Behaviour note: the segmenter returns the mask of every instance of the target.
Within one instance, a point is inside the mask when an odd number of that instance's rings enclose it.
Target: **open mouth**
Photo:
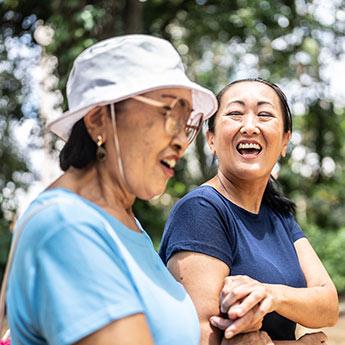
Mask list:
[[[256,143],[240,142],[236,147],[237,151],[242,155],[260,155],[258,154],[262,151],[262,147],[260,144]]]
[[[161,164],[168,168],[173,169],[174,169],[174,168],[176,164],[176,160],[174,159],[163,159],[159,162],[161,162]]]

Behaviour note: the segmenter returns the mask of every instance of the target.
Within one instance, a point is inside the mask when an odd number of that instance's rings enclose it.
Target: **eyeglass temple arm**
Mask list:
[[[162,102],[148,98],[147,98],[143,96],[133,96],[132,98],[140,102],[153,106],[163,108],[167,108],[167,107],[171,108],[168,105]]]

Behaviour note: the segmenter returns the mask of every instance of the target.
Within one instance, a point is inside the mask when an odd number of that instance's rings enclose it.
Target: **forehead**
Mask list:
[[[191,90],[183,88],[163,88],[161,89],[160,89],[144,93],[143,95],[149,97],[159,100],[165,99],[164,98],[164,96],[172,96],[178,98],[182,98],[188,101],[189,101],[190,105],[192,104],[192,94]]]
[[[279,97],[273,88],[263,83],[254,81],[245,81],[243,82],[239,82],[235,84],[230,86],[223,96],[221,100],[222,104],[226,104],[234,100],[240,100],[246,103],[251,101],[262,102],[269,102],[279,107],[280,101]]]

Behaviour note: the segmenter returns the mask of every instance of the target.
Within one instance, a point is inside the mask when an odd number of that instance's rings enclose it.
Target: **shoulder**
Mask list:
[[[235,231],[232,222],[232,217],[226,205],[226,200],[223,200],[219,193],[211,187],[207,186],[201,186],[192,191],[180,200],[174,207],[167,220],[161,243],[160,252],[161,257],[166,264],[170,258],[175,252],[186,251],[197,252],[218,258],[229,265],[232,259],[230,255],[233,246],[235,242]]]
[[[36,249],[52,238],[58,237],[61,241],[70,239],[71,231],[76,236],[95,230],[98,232],[103,225],[101,220],[91,211],[91,207],[86,204],[79,196],[71,192],[58,189],[60,190],[48,190],[39,195],[37,199],[33,202],[19,220],[16,227],[15,232],[22,230],[23,232],[20,237],[20,241],[31,245],[30,247]]]
[[[279,221],[288,235],[292,242],[294,242],[301,238],[305,237],[305,235],[303,231],[297,221],[294,215],[290,212],[279,212],[275,210],[268,206],[266,206],[269,214],[271,218],[273,218]]]
[[[216,211],[226,211],[225,203],[222,197],[213,187],[204,185],[196,188],[187,194],[176,203],[172,209],[171,216],[177,213],[185,211],[192,212],[193,214],[197,213],[201,213],[205,211],[209,212]]]

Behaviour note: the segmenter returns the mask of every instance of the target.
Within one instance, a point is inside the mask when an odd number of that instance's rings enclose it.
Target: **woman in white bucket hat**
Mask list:
[[[169,179],[174,173],[175,165],[197,133],[203,121],[215,112],[217,105],[216,97],[208,90],[190,81],[186,76],[178,53],[168,41],[144,35],[133,35],[109,39],[87,49],[76,59],[67,84],[69,111],[49,125],[49,129],[67,142],[60,153],[60,164],[65,173],[33,202],[18,223],[11,252],[7,297],[8,320],[11,328],[12,344],[38,345],[45,344],[61,345],[68,344],[136,344],[199,345],[199,323],[193,304],[183,288],[170,274],[154,250],[152,243],[132,212],[132,205],[136,197],[147,200],[163,192]]]

